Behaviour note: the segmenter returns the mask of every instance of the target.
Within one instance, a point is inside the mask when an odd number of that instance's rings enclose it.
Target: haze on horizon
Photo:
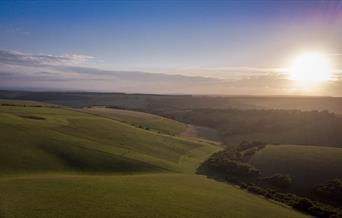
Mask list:
[[[0,89],[37,90],[71,90],[113,92],[128,92],[174,94],[269,95],[319,95],[342,96],[342,1],[167,1],[53,1],[4,1],[0,1]]]

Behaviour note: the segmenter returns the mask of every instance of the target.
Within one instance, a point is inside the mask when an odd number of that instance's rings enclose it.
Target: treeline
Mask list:
[[[297,110],[258,110],[220,109],[195,109],[191,110],[173,111],[165,112],[162,115],[187,123],[213,128],[219,131],[222,139],[225,144],[239,143],[243,139],[262,141],[267,141],[271,143],[306,144],[324,146],[334,146],[338,147],[342,146],[342,135],[339,133],[342,132],[342,119],[334,114],[326,111],[311,111],[305,112]]]
[[[342,205],[342,180],[340,179],[335,179],[322,184],[318,185],[315,187],[313,192],[318,196],[334,202],[340,205]]]
[[[251,165],[242,161],[242,157],[241,153],[235,150],[231,149],[227,150],[220,151],[214,154],[205,162],[200,166],[203,168],[199,168],[199,172],[210,173],[214,173],[214,175],[222,176],[226,179],[229,177],[233,178],[237,177],[238,178],[242,177],[247,178],[256,177],[260,175],[260,171]]]
[[[261,171],[248,163],[251,153],[254,153],[266,146],[266,143],[260,142],[249,142],[245,141],[234,148],[228,148],[222,151],[217,152],[211,156],[198,168],[197,173],[205,175],[215,179],[232,183],[241,186],[239,187],[253,193],[264,196],[266,198],[278,201],[288,205],[298,210],[320,218],[333,218],[342,217],[342,209],[316,201],[307,198],[301,197],[291,193],[285,193],[292,183],[292,179],[290,175],[287,175],[278,173],[268,176],[263,176]],[[336,180],[317,186],[315,190],[318,194],[332,200],[341,200],[342,182],[339,180]]]
[[[302,212],[309,214],[315,217],[324,218],[342,218],[342,209],[335,207],[316,201],[314,201],[308,198],[298,196],[294,194],[290,193],[283,193],[267,188],[263,188],[254,184],[250,184],[240,183],[239,185],[241,189],[244,189],[252,193],[264,196],[265,198],[275,200],[290,206],[295,209]]]
[[[205,162],[201,164],[197,171],[198,173],[207,175],[217,179],[224,180],[236,183],[246,182],[250,182],[257,183],[260,185],[269,186],[274,188],[281,189],[287,188],[291,185],[292,181],[291,177],[289,175],[277,174],[272,175],[268,177],[262,177],[260,170],[248,163],[249,159],[251,158],[254,153],[266,146],[266,143],[260,142],[249,142],[245,141],[241,143],[241,144],[234,148],[227,148],[221,151],[215,153],[208,158]]]

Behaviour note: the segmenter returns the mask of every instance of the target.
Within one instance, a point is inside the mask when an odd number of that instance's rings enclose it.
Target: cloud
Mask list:
[[[48,55],[37,55],[8,50],[0,50],[0,89],[9,88],[25,88],[34,90],[38,89],[43,90],[70,90],[93,91],[122,92],[148,93],[169,94],[214,94],[229,95],[236,94],[265,95],[300,94],[294,87],[292,82],[288,80],[286,76],[280,68],[260,68],[246,67],[208,68],[202,69],[207,73],[202,75],[211,75],[211,77],[189,75],[175,74],[153,73],[141,71],[121,70],[110,70],[92,67],[86,64],[94,57],[83,55],[64,55],[60,56]],[[342,87],[342,78],[337,77],[336,81],[332,81],[331,89],[325,88],[325,93],[329,95],[337,95],[334,93],[341,93]],[[234,76],[221,77],[219,76],[215,77],[213,72],[226,73]]]
[[[174,75],[162,74],[134,71],[110,71],[93,68],[79,67],[59,67],[60,72],[55,72],[43,71],[27,73],[19,72],[0,72],[0,87],[5,85],[4,83],[14,86],[19,86],[23,84],[27,87],[30,85],[34,88],[56,89],[62,87],[67,90],[96,91],[129,92],[141,93],[176,94],[254,94],[258,93],[263,94],[271,93],[276,94],[282,94],[277,90],[283,90],[287,88],[284,78],[273,75],[261,75],[241,78],[237,80],[228,80],[195,76]]]
[[[35,54],[24,53],[12,50],[0,50],[0,64],[21,65],[33,66],[56,65],[77,65],[88,61],[95,58],[91,56],[74,54],[69,55],[69,54],[61,56],[48,55],[44,54],[34,55]]]
[[[215,78],[211,78],[200,76],[191,76],[175,74],[152,73],[148,72],[138,71],[120,70],[122,71],[114,70],[105,70],[96,68],[75,66],[60,66],[54,68],[62,71],[77,74],[81,77],[85,77],[94,79],[105,78],[107,79],[127,81],[136,80],[148,82],[161,82],[165,81],[172,82],[180,82],[178,81],[187,82],[201,82],[199,83],[207,82],[205,83],[218,81],[221,79]]]
[[[287,69],[281,68],[273,68],[259,67],[241,66],[237,66],[235,67],[216,67],[204,68],[206,67],[198,68],[190,68],[187,70],[198,71],[208,71],[227,72],[244,72],[251,73],[249,72],[260,73],[268,73],[272,72],[281,73],[285,71]]]
[[[55,82],[66,81],[70,81],[70,78],[66,78],[60,77],[60,76],[53,73],[47,72],[40,72],[25,74],[21,72],[12,72],[0,71],[0,80],[2,80],[4,84],[4,82],[12,81],[16,81],[19,83],[28,83],[32,81],[41,81],[39,82],[46,81],[51,81]]]
[[[187,68],[178,70],[178,72],[185,75],[199,75],[197,76],[206,75],[211,75],[211,77],[213,77],[223,79],[230,79],[235,80],[240,78],[243,77],[259,75],[263,75],[274,74],[278,75],[279,74],[283,74],[287,73],[285,68],[258,67],[240,66],[236,66],[234,67],[209,67],[191,68]],[[174,70],[174,72],[177,72],[177,70]]]

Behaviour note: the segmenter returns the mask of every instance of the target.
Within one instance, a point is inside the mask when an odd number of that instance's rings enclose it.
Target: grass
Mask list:
[[[115,109],[100,107],[93,107],[85,109],[88,112],[123,122],[128,123],[141,128],[145,128],[153,130],[159,132],[171,135],[177,135],[185,131],[187,127],[187,125],[183,123],[156,115],[140,112],[134,111]]]
[[[0,209],[2,217],[8,217],[15,218],[19,217],[52,218],[66,217],[81,218],[96,217],[107,218],[118,217],[127,218],[178,217],[197,218],[218,217],[263,218],[268,216],[284,218],[294,217],[299,218],[305,216],[287,208],[275,204],[231,186],[213,181],[197,175],[163,174],[149,174],[151,175],[113,176],[42,175],[0,179],[1,205]]]
[[[110,119],[61,108],[27,107],[3,106],[0,109],[0,135],[2,142],[0,157],[0,173],[6,173],[20,171],[52,171],[56,170],[89,171],[120,171],[124,172],[131,171],[194,171],[199,162],[219,148],[209,144],[161,134],[134,127],[130,125]],[[26,117],[39,117],[42,119],[30,119]]]
[[[288,174],[292,177],[293,183],[290,190],[300,194],[308,194],[314,185],[321,183],[334,178],[341,178],[342,174],[342,148],[313,146],[299,145],[267,145],[265,148],[257,152],[252,156],[251,163],[261,170],[264,175],[270,175],[276,173]]]
[[[193,174],[199,164],[220,148],[215,145],[135,127],[128,122],[117,121],[112,118],[86,113],[65,108],[29,106],[26,102],[25,107],[4,105],[0,106],[0,218],[9,218],[46,217],[50,218],[85,217],[183,217],[264,217],[270,214],[277,217],[305,217],[302,214],[240,190],[230,185],[216,182]]]

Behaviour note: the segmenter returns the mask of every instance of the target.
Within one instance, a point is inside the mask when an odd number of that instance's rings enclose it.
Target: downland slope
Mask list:
[[[116,120],[133,125],[140,128],[157,131],[158,132],[167,134],[172,135],[179,135],[187,129],[187,125],[183,123],[156,115],[151,114],[142,112],[126,110],[112,108],[100,107],[91,107],[83,110],[90,113],[98,115],[103,116]]]
[[[96,115],[102,116],[135,126],[142,129],[155,131],[159,133],[162,133],[175,136],[181,136],[187,138],[195,139],[209,143],[220,144],[221,142],[218,136],[218,132],[215,130],[210,128],[186,124],[178,121],[167,118],[157,115],[143,112],[128,110],[112,108],[108,107],[102,107],[96,106],[82,109],[81,111]]]
[[[305,215],[237,189],[230,185],[219,183],[193,173],[199,164],[211,154],[221,149],[215,145],[156,132],[137,127],[103,116],[89,114],[67,108],[48,107],[29,105],[0,105],[0,217],[157,217],[264,217],[270,214],[277,217],[305,217]]]
[[[32,172],[55,170],[90,171],[153,171],[180,171],[193,170],[201,159],[219,148],[212,145],[179,137],[175,137],[139,128],[114,120],[64,108],[31,107],[11,106],[1,106],[0,111],[0,135],[2,139],[1,154],[2,163],[0,167],[0,173],[23,171]],[[116,166],[125,166],[120,169]]]
[[[145,174],[139,175],[96,176],[92,175],[42,175],[28,176],[21,178],[13,178],[0,179],[1,202],[0,207],[0,217],[16,217],[53,218],[57,217],[88,218],[100,217],[105,218],[119,217],[132,218],[168,217],[173,218],[206,218],[211,217],[262,218],[267,217],[300,218],[306,216],[295,211],[248,193],[226,184],[213,181],[201,176],[186,174]]]

